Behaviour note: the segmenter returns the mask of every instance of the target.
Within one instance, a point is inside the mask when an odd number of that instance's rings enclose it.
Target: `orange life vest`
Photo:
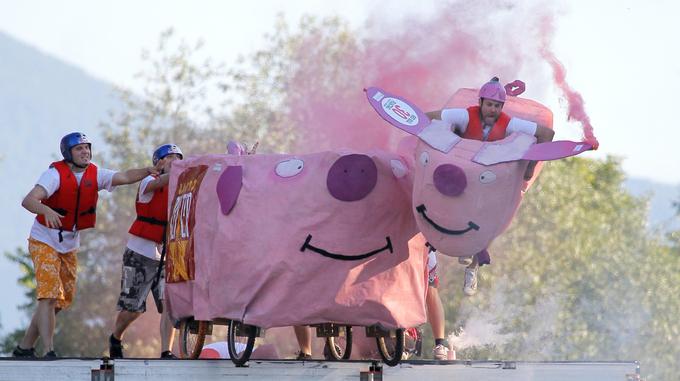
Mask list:
[[[136,206],[137,218],[133,223],[129,231],[130,234],[159,243],[163,242],[165,227],[167,223],[168,195],[167,185],[159,189],[155,190],[152,199],[147,203],[136,202]],[[139,200],[139,192],[136,199]]]
[[[479,106],[472,106],[467,108],[469,120],[467,128],[462,138],[484,141],[483,127],[481,119],[480,108]],[[492,128],[487,137],[486,141],[495,141],[500,140],[506,137],[506,130],[511,118],[510,116],[502,112]]]
[[[73,231],[74,225],[77,230],[82,230],[94,227],[96,220],[96,208],[98,197],[97,167],[93,164],[89,164],[84,172],[79,185],[73,172],[65,161],[54,162],[50,166],[58,171],[60,179],[60,184],[58,189],[47,199],[41,202],[48,206],[60,214],[64,216],[61,220],[62,224],[60,231]],[[43,215],[38,215],[36,220],[43,225],[47,226]]]

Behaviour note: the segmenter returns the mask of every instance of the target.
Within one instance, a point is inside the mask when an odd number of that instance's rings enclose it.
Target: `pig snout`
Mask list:
[[[376,185],[377,181],[377,168],[373,160],[368,156],[360,154],[350,154],[341,157],[333,163],[328,172],[327,179],[327,187],[331,195],[335,198],[342,201],[357,201],[362,199],[368,195]]]
[[[434,184],[437,190],[444,195],[454,197],[461,195],[467,186],[467,182],[465,173],[463,169],[453,164],[441,164],[435,170],[433,176]]]

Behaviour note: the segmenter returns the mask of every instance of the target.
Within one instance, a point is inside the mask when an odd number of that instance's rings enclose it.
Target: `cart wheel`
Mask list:
[[[179,340],[180,358],[185,359],[197,359],[199,356],[203,347],[208,327],[208,322],[204,321],[197,321],[192,318],[187,318],[180,321],[179,332]]]
[[[249,359],[253,349],[257,332],[257,327],[248,325],[237,321],[232,320],[229,325],[228,335],[227,339],[228,345],[229,355],[233,363],[237,366],[243,366]]]
[[[404,329],[396,329],[396,331],[390,331],[390,335],[386,337],[376,337],[379,352],[385,364],[389,366],[396,366],[401,361],[404,349]]]
[[[341,326],[344,330],[344,336],[343,334],[343,330],[340,331],[340,335],[337,337],[330,336],[326,338],[326,343],[324,349],[324,357],[328,360],[345,360],[350,358],[352,347],[352,328],[351,324],[346,326]]]

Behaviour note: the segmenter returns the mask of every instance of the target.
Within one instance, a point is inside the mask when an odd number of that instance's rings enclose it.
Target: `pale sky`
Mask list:
[[[680,149],[675,147],[680,140],[680,128],[674,118],[678,102],[676,94],[680,92],[680,52],[676,39],[680,34],[680,1],[598,1],[568,1],[558,19],[553,49],[566,68],[568,81],[583,97],[601,147],[599,151],[585,156],[599,158],[610,153],[624,157],[623,166],[628,175],[680,186]],[[284,12],[290,24],[295,24],[302,14],[339,15],[357,29],[385,3],[359,0],[326,1],[299,0],[211,1],[150,0],[146,1],[119,0],[115,1],[67,0],[52,1],[24,0],[20,1],[0,0],[0,30],[55,57],[79,67],[96,77],[116,84],[136,88],[133,75],[142,69],[141,50],[155,46],[162,31],[173,26],[179,35],[188,41],[204,38],[206,52],[216,61],[233,62],[239,54],[247,54],[263,43],[263,34],[272,31],[277,13]],[[389,2],[392,18],[407,14],[432,12],[439,0],[393,0]],[[565,114],[556,96],[548,106],[555,112],[557,138],[565,138],[564,124]],[[8,312],[12,307],[6,305],[1,314],[5,332],[19,326],[19,316]]]
[[[680,141],[680,131],[671,115],[676,109],[675,95],[680,87],[680,52],[673,37],[680,35],[680,24],[676,21],[680,10],[678,1],[568,1],[557,23],[557,32],[553,44],[554,52],[567,68],[567,81],[582,94],[602,149],[589,157],[602,157],[607,153],[625,157],[624,168],[629,175],[671,184],[680,184],[680,171],[673,168],[680,163],[680,150],[675,148],[675,142]],[[263,41],[263,34],[271,31],[277,12],[284,12],[291,23],[295,23],[303,13],[322,15],[338,14],[359,28],[381,3],[356,0],[345,0],[337,2],[305,0],[209,1],[140,1],[122,0],[111,2],[76,0],[46,1],[18,1],[0,0],[0,30],[59,58],[82,68],[96,77],[135,88],[133,75],[142,68],[140,53],[142,49],[154,47],[161,32],[171,26],[186,40],[205,39],[207,53],[217,61],[233,62],[239,54],[247,54]],[[437,2],[430,0],[412,1],[394,0],[389,3],[393,15],[431,12]],[[566,119],[556,98],[549,106],[555,111],[555,120]],[[556,124],[558,139],[561,132]]]

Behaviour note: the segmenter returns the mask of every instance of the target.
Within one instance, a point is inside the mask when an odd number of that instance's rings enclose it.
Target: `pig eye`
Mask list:
[[[390,163],[392,171],[395,177],[400,178],[404,177],[407,174],[408,170],[406,166],[399,160],[393,159],[394,160],[390,160]]]
[[[292,158],[292,159],[285,160],[280,162],[276,165],[275,171],[278,176],[286,178],[294,176],[300,173],[304,166],[304,162],[299,159]]]
[[[422,166],[427,166],[430,160],[429,155],[427,152],[422,152],[420,156],[419,160]]]
[[[486,184],[491,183],[496,180],[496,175],[491,171],[484,171],[484,172],[480,174],[479,179],[481,183]]]

